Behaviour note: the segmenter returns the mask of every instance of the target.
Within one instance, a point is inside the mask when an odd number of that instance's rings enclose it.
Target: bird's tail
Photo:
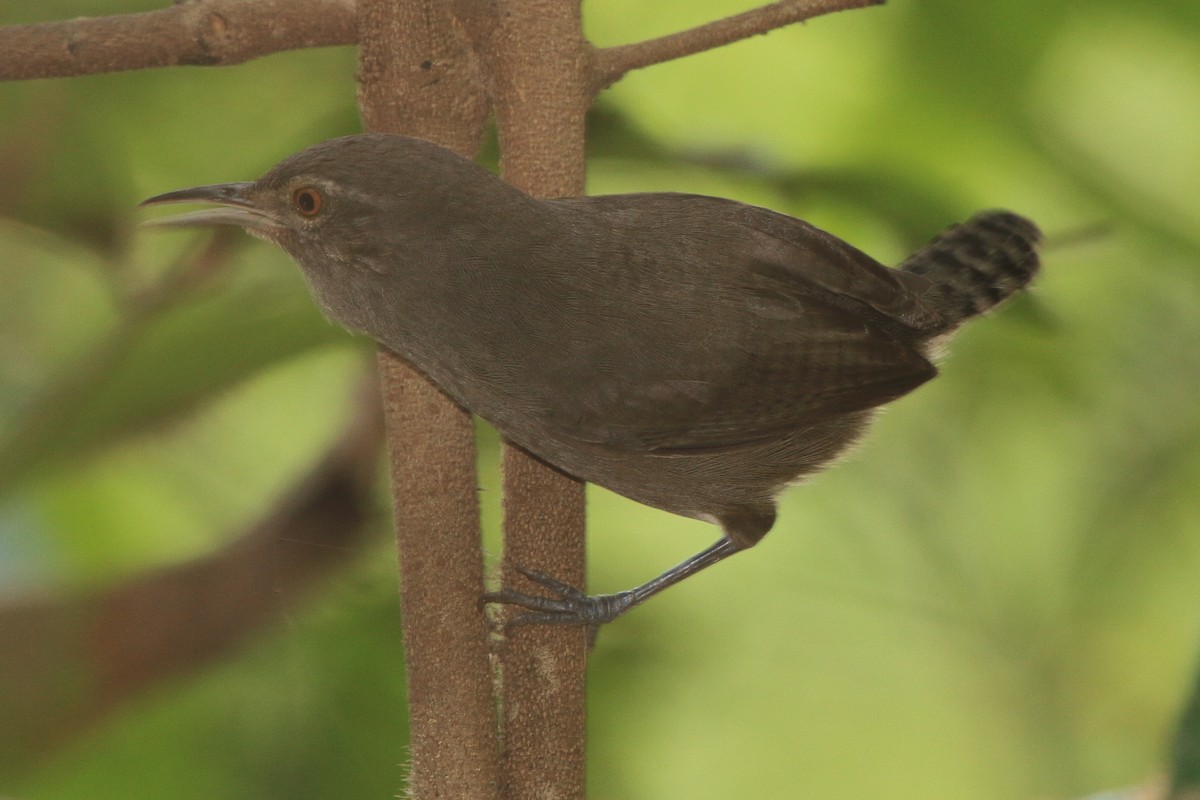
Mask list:
[[[984,313],[1002,303],[1029,284],[1039,269],[1037,248],[1042,236],[1036,225],[1027,219],[1007,211],[988,211],[977,214],[966,222],[949,227],[900,265],[900,269],[924,277],[934,284],[936,294],[929,298],[944,321],[939,332],[948,332],[967,320]]]

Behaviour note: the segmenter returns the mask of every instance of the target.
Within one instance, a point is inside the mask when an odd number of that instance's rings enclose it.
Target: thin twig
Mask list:
[[[698,53],[828,13],[882,4],[886,0],[780,0],[773,3],[693,28],[642,42],[601,49],[595,55],[593,84],[596,91],[606,88],[632,70]]]
[[[355,0],[191,0],[158,11],[0,27],[0,81],[73,76],[179,65],[208,66],[239,64],[261,56],[292,49],[352,44],[356,43]]]

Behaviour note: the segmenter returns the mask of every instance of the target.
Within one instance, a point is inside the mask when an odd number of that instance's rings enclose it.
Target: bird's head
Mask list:
[[[185,203],[208,203],[216,207],[151,220],[143,224],[168,227],[234,225],[284,248],[312,277],[339,267],[352,267],[385,274],[389,265],[403,261],[407,250],[444,236],[501,206],[516,192],[484,169],[450,151],[420,139],[384,134],[362,134],[325,141],[284,160],[256,181],[198,186],[157,195],[140,203],[144,206]]]

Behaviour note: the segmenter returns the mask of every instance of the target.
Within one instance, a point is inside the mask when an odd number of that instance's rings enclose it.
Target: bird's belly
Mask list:
[[[718,448],[665,453],[648,450],[620,450],[576,441],[546,432],[539,436],[514,435],[499,425],[500,433],[536,456],[576,478],[596,484],[638,502],[676,514],[712,522],[732,508],[770,504],[783,489],[828,465],[848,450],[861,435],[872,416],[871,412],[857,412],[789,433],[772,440]]]

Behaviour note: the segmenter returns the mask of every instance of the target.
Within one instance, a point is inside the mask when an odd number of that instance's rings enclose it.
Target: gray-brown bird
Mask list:
[[[1038,228],[1020,215],[988,211],[946,230],[894,270],[803,220],[727,199],[672,193],[538,199],[521,192],[471,161],[423,140],[371,133],[330,140],[293,155],[255,182],[196,187],[151,197],[143,205],[202,201],[219,207],[156,221],[173,225],[234,224],[283,248],[298,263],[321,310],[343,326],[368,335],[418,368],[456,401],[493,424],[506,438],[563,471],[653,507],[718,524],[724,535],[717,543],[644,585],[617,594],[588,596],[547,576],[526,572],[552,595],[540,598],[505,589],[486,598],[529,608],[523,620],[600,625],[664,588],[758,541],[774,524],[780,490],[828,464],[861,436],[877,408],[934,377],[932,354],[962,323],[997,306],[1030,283],[1038,269]]]

